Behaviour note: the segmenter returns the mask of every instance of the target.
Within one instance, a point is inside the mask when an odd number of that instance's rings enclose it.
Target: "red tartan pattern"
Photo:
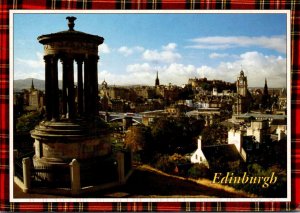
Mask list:
[[[298,98],[300,91],[297,86],[300,85],[299,72],[300,61],[299,60],[300,42],[299,38],[300,16],[299,12],[300,2],[296,0],[266,0],[262,1],[256,0],[167,0],[122,0],[118,1],[106,0],[13,0],[2,0],[0,4],[0,112],[0,211],[45,211],[76,212],[80,211],[84,212],[115,211],[227,211],[231,212],[238,211],[281,211],[300,210],[300,172],[299,168],[300,162],[300,125],[297,127],[297,121],[300,120],[300,110]],[[9,9],[114,9],[162,9],[166,10],[187,9],[255,9],[259,10],[264,9],[274,9],[278,10],[285,9],[291,10],[291,60],[292,96],[291,100],[292,106],[292,160],[292,202],[181,202],[145,202],[115,203],[87,203],[83,202],[65,203],[15,203],[9,202],[9,95],[9,22]]]

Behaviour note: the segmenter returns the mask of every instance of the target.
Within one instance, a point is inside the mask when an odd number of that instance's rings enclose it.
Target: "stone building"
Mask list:
[[[251,121],[251,126],[247,128],[247,136],[254,136],[256,141],[260,143],[262,143],[266,138],[267,134],[269,134],[269,124],[267,120],[262,120],[258,121]]]
[[[236,163],[241,164],[241,163],[246,161],[246,154],[244,150],[241,145],[241,144],[233,142],[232,143],[215,145],[207,146],[203,146],[201,139],[201,135],[198,139],[198,145],[196,150],[192,153],[191,152],[190,159],[191,163],[197,163],[202,164],[209,168],[210,168],[217,165],[222,167],[229,163]]]
[[[44,106],[44,94],[42,91],[35,88],[34,85],[33,79],[32,78],[31,87],[28,89],[22,89],[22,91],[18,92],[14,92],[14,105],[17,106],[19,112],[23,111],[34,111],[41,110]]]
[[[240,74],[237,78],[236,86],[237,88],[237,94],[243,97],[246,97],[248,88],[247,79],[248,78],[244,75],[244,71],[242,69],[240,73]]]
[[[238,115],[245,112],[249,111],[252,97],[251,96],[250,92],[248,90],[248,85],[247,78],[244,74],[244,71],[242,70],[241,69],[240,74],[237,78],[236,84],[237,92],[236,102],[233,108],[234,113]]]
[[[286,88],[283,88],[280,92],[279,98],[278,103],[279,101],[279,109],[282,110],[286,110],[287,108],[287,92]]]
[[[37,110],[42,108],[44,105],[44,95],[42,91],[35,89],[33,81],[33,78],[32,80],[32,84],[28,94],[29,96],[28,106],[32,109],[33,109]]]

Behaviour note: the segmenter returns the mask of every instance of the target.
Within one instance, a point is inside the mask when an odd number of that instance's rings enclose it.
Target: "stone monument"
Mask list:
[[[55,181],[62,182],[70,180],[70,174],[67,173],[63,175],[58,173],[69,167],[70,162],[75,159],[83,166],[95,165],[96,160],[111,155],[111,145],[107,141],[107,133],[102,127],[103,123],[98,116],[98,77],[97,64],[99,59],[98,52],[98,46],[102,44],[104,40],[102,37],[81,32],[74,30],[74,22],[77,17],[67,17],[69,30],[39,36],[37,39],[44,47],[45,75],[45,96],[46,118],[35,129],[31,131],[31,135],[34,139],[35,154],[33,158],[33,164],[35,168],[45,168],[55,173],[40,173],[39,177],[42,181],[55,182]],[[62,63],[62,91],[59,96],[58,77],[58,64]],[[77,68],[77,86],[74,85],[74,69]],[[94,172],[96,168],[92,168]]]

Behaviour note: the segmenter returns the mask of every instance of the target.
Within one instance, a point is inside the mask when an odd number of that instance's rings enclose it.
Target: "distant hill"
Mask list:
[[[35,88],[39,90],[44,91],[45,89],[45,80],[42,80],[33,78],[25,78],[27,79],[14,80],[14,86],[13,84],[14,91],[20,91],[23,89],[29,89],[31,88],[32,80],[33,79],[33,83]],[[128,88],[144,86],[142,85],[124,85],[108,85],[111,87],[115,86],[118,87],[128,87]],[[62,82],[63,81],[59,80],[59,87],[61,90],[62,86]],[[99,89],[100,87],[102,82],[99,83]],[[78,82],[75,82],[75,86],[77,83]]]
[[[23,89],[29,89],[31,88],[32,80],[33,80],[34,87],[39,90],[45,91],[45,80],[36,79],[32,78],[28,78],[26,79],[14,80],[14,84],[13,87],[14,91],[21,91]],[[59,82],[59,88],[63,87],[62,86],[62,82],[60,80]]]
[[[13,83],[14,83],[13,86],[14,91],[19,91],[23,89],[29,89],[31,88],[32,80],[33,80],[34,87],[39,90],[45,91],[45,80],[36,79],[28,78],[26,79],[14,80]]]

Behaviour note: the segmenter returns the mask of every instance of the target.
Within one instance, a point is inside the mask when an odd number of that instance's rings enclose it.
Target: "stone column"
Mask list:
[[[77,79],[78,83],[77,88],[77,94],[78,98],[77,96],[78,108],[78,114],[81,115],[83,111],[83,85],[82,70],[83,60],[81,59],[77,59],[77,64],[78,68],[77,72],[78,76]]]
[[[79,194],[81,189],[80,178],[80,165],[76,159],[73,159],[71,163],[69,164],[70,168],[71,184],[71,193],[74,195]]]
[[[84,74],[84,101],[85,107],[84,111],[87,116],[94,116],[98,114],[98,86],[98,80],[97,65],[99,57],[96,55],[90,55],[85,59]]]
[[[73,59],[69,57],[64,57],[62,61],[63,65],[63,95],[62,99],[63,105],[63,113],[65,116],[68,112],[69,117],[67,118],[74,118],[75,116],[75,103],[74,84],[74,76],[73,63]]]
[[[22,159],[23,173],[23,178],[24,188],[23,190],[26,194],[28,191],[31,187],[31,159],[29,157]]]
[[[95,55],[91,56],[89,61],[90,65],[89,64],[90,68],[91,92],[91,111],[92,115],[97,115],[98,113],[98,106],[99,102],[98,97],[98,76],[97,65],[99,57]]]
[[[73,59],[69,59],[68,61],[69,65],[68,75],[67,80],[68,78],[68,100],[69,114],[69,118],[71,118],[71,119],[75,117],[75,101],[74,84],[74,72],[73,63]]]
[[[52,74],[51,78],[52,82],[52,92],[51,96],[52,104],[52,109],[53,113],[52,116],[52,120],[56,120],[59,119],[59,96],[58,79],[58,58],[54,57],[50,60],[52,60],[52,66],[51,68]]]
[[[44,56],[45,66],[45,93],[46,117],[47,120],[51,120],[52,118],[52,99],[51,101],[52,93],[52,84],[51,71],[52,69],[51,56]]]
[[[84,65],[84,114],[88,116],[90,111],[90,103],[91,99],[90,94],[90,86],[89,81],[90,83],[90,78],[89,71],[90,73],[89,62],[89,58],[85,58]]]
[[[61,59],[63,67],[62,74],[62,115],[65,117],[67,114],[67,89],[68,85],[67,76],[68,65],[66,61],[64,60],[66,59],[62,60]]]

